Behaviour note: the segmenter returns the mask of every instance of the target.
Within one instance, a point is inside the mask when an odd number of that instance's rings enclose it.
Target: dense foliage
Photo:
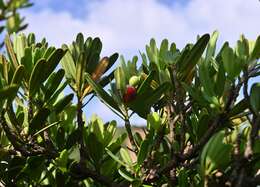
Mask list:
[[[86,38],[80,33],[70,45],[64,45],[60,48],[49,46],[46,40],[37,41],[34,34],[19,34],[7,35],[1,46],[5,45],[5,50],[0,56],[0,186],[133,186],[137,187],[162,186],[260,186],[260,115],[260,37],[253,41],[247,39],[242,35],[233,49],[226,41],[217,51],[216,43],[219,34],[216,30],[212,35],[206,34],[198,37],[196,42],[187,44],[183,49],[178,49],[174,43],[163,40],[158,48],[153,38],[146,47],[146,52],[127,61],[116,53],[105,57],[101,57],[102,44],[99,38]],[[19,13],[19,9],[31,6],[29,0],[0,0],[0,34],[17,33],[27,27]],[[125,122],[123,133],[117,126],[116,120],[104,123],[96,114],[90,119],[85,118],[84,111],[88,110],[88,103],[93,97],[97,97]],[[131,118],[134,113],[146,120],[147,124],[137,130],[132,127],[135,121]],[[112,68],[117,60],[117,68]]]
[[[5,186],[157,186],[255,186],[260,183],[260,83],[249,84],[251,79],[259,80],[260,68],[259,60],[260,54],[260,37],[255,41],[250,41],[242,35],[235,47],[231,48],[227,42],[216,52],[217,31],[210,35],[199,36],[195,44],[187,44],[181,51],[174,43],[170,44],[164,39],[158,49],[153,38],[146,47],[146,53],[140,53],[141,59],[136,56],[126,62],[121,55],[119,67],[109,71],[118,58],[117,53],[101,58],[102,43],[99,38],[84,38],[82,34],[78,34],[75,41],[70,45],[64,45],[60,48],[49,46],[45,39],[37,42],[33,33],[27,36],[20,34],[5,38],[6,55],[0,55],[0,161],[0,183]],[[116,120],[105,123],[95,115],[89,120],[85,119],[83,110],[93,96],[96,96],[125,122],[126,133],[117,133]],[[133,132],[130,121],[134,112],[148,121],[142,132]],[[67,85],[73,93],[63,92]],[[104,89],[105,85],[109,86],[109,92]],[[129,140],[129,144],[124,141]]]

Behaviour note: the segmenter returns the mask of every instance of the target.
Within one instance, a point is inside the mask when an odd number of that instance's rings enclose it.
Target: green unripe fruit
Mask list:
[[[136,87],[140,84],[141,80],[140,76],[132,76],[129,80],[129,85],[134,86],[132,87]]]

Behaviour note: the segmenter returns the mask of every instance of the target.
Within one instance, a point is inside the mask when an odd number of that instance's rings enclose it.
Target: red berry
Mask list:
[[[127,86],[127,88],[123,96],[123,101],[126,103],[128,103],[132,101],[136,98],[136,89],[135,88],[131,86]]]

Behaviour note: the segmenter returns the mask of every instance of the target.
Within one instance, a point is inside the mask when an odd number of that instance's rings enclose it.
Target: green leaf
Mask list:
[[[31,97],[35,96],[34,95],[39,89],[44,80],[43,77],[43,73],[45,62],[46,62],[45,59],[40,59],[36,64],[34,67],[29,80],[29,96]]]
[[[94,162],[94,163],[96,166],[97,169],[98,167],[100,163],[99,163],[102,158],[103,152],[104,152],[104,148],[102,144],[98,139],[96,135],[93,133],[91,133],[87,135],[86,140],[86,146],[91,157]]]
[[[143,140],[142,137],[139,132],[135,132],[134,135],[134,139],[138,146],[139,148]]]
[[[161,123],[160,117],[158,113],[156,112],[152,112],[154,113],[148,114],[147,119],[147,123],[148,123],[150,128],[152,128],[157,131],[159,130]]]
[[[170,86],[170,83],[166,82],[162,84],[157,88],[154,91],[151,87],[150,84],[154,75],[152,71],[151,73],[143,83],[141,84],[139,92],[139,94],[137,90],[137,95],[136,99],[128,103],[128,106],[141,117],[146,119],[147,115],[150,111],[150,109],[161,97],[167,90]]]
[[[45,165],[45,160],[43,156],[30,156],[32,157],[28,157],[27,160],[26,164],[22,170],[20,174],[20,176],[22,172],[23,174],[24,172],[25,176],[28,176],[30,180],[35,181],[39,181],[42,174],[42,172],[46,166]]]
[[[169,82],[166,82],[162,84],[152,92],[152,94],[145,100],[145,104],[146,102],[148,106],[149,105],[151,106],[159,100],[164,93],[166,93],[166,92],[170,87],[171,86]]]
[[[80,48],[80,50],[83,50],[84,44],[84,37],[82,33],[78,33],[76,37],[76,42]]]
[[[121,146],[125,141],[127,137],[127,134],[126,133],[122,133],[119,137],[114,140],[113,143],[111,143],[108,147],[108,148],[112,153],[116,153],[120,150]]]
[[[202,36],[192,48],[188,55],[188,57],[184,59],[184,60],[181,64],[180,72],[182,73],[182,77],[185,78],[195,66],[201,57],[207,45],[210,38],[209,34],[206,34]]]
[[[2,101],[6,99],[8,99],[12,100],[12,99],[16,94],[18,90],[18,86],[16,85],[9,85],[1,89],[0,90],[0,101]]]
[[[62,49],[56,49],[47,60],[45,63],[44,70],[44,74],[43,79],[46,80],[49,76],[55,69],[66,52]]]
[[[119,56],[118,53],[115,53],[109,57],[109,63],[107,67],[105,72],[104,73],[108,71],[114,64],[117,60]]]
[[[103,143],[105,146],[109,145],[113,139],[117,128],[116,127],[117,124],[115,120],[113,120],[106,126],[105,127],[104,134],[104,138]]]
[[[24,52],[26,45],[26,36],[24,34],[20,34],[14,37],[14,51],[15,51],[18,62],[21,63],[21,58],[24,56],[25,52],[24,54],[25,50]]]
[[[138,153],[137,158],[137,163],[140,167],[142,165],[148,154],[149,150],[150,143],[149,140],[145,139],[147,140],[145,140],[141,143],[140,150]]]
[[[30,74],[33,68],[32,51],[32,47],[26,47],[24,50],[24,55],[21,59],[21,64],[24,65],[26,73],[26,79],[29,79],[29,72]]]
[[[204,90],[203,89],[204,93],[208,96],[206,97],[211,97],[215,96],[214,89],[214,85],[212,80],[210,76],[209,69],[208,65],[205,63],[204,63],[199,66],[199,78]]]
[[[143,95],[149,90],[150,86],[151,83],[155,76],[156,72],[155,71],[151,71],[153,72],[150,72],[146,79],[144,80],[140,86],[137,91],[137,94],[141,96]]]
[[[74,96],[74,94],[71,94],[67,95],[58,101],[53,107],[53,109],[56,113],[57,114],[63,111],[66,106],[71,102]]]
[[[255,44],[254,48],[251,55],[251,59],[256,59],[260,58],[260,36],[258,36],[256,41]]]
[[[232,108],[230,112],[228,114],[229,117],[232,117],[241,113],[245,111],[249,106],[248,100],[247,99],[243,99],[240,101],[233,107]]]
[[[124,73],[125,79],[128,80],[129,80],[131,76],[130,77],[130,72],[128,71],[130,71],[126,64],[124,57],[121,55],[119,61],[120,59],[120,65]]]
[[[223,142],[225,136],[225,132],[224,131],[220,131],[212,137],[204,147],[200,157],[201,159],[201,171],[206,175],[210,175],[216,169],[221,169],[225,170],[228,165],[229,161],[230,163],[231,156],[230,154],[232,149],[232,145],[227,144],[223,143]]]
[[[67,166],[69,154],[67,150],[65,148],[60,154],[59,158],[56,160],[56,162],[59,168],[63,173],[67,171]]]
[[[47,59],[51,58],[49,57],[54,54],[56,49],[54,48],[56,47],[49,47],[49,49],[48,47],[44,53],[43,58]]]
[[[124,162],[128,164],[130,166],[132,166],[133,163],[128,151],[124,148],[121,148],[120,150],[120,154]]]
[[[15,72],[14,73],[11,83],[11,84],[15,84],[20,85],[21,81],[23,80],[24,72],[25,69],[23,65],[19,65]]]
[[[126,88],[126,79],[124,75],[123,69],[121,67],[117,67],[115,71],[114,70],[114,75],[116,83],[116,87],[118,91],[119,90],[123,93]]]
[[[7,52],[10,57],[12,64],[14,68],[17,68],[19,64],[18,63],[13,47],[11,40],[9,35],[6,35],[5,40],[5,44],[7,51]]]
[[[85,62],[85,56],[84,58],[85,54],[83,53],[81,53],[79,57],[79,59],[76,65],[76,79],[77,91],[79,95],[80,97],[81,95],[82,83],[84,83],[84,78]]]
[[[208,61],[212,58],[210,57],[214,57],[215,52],[216,48],[216,44],[219,34],[219,32],[218,31],[214,31],[209,41],[206,53],[205,61]]]
[[[74,60],[73,60],[71,52],[68,49],[61,61],[61,64],[63,68],[65,71],[65,75],[67,79],[74,79],[75,81],[76,77],[76,69]],[[66,46],[63,46],[64,49],[67,49]]]
[[[30,46],[34,44],[35,44],[36,40],[35,38],[35,34],[33,33],[29,33],[29,36],[28,34],[27,40],[28,46]]]
[[[216,84],[215,82],[214,92],[220,97],[222,96],[224,91],[226,79],[224,68],[223,64],[221,61],[219,64],[217,75]]]
[[[55,122],[45,127],[38,131],[34,134],[33,133],[32,137],[36,136],[41,133],[54,126],[60,124],[60,121],[56,121],[58,122]]]
[[[260,83],[254,83],[251,88],[250,95],[250,104],[252,108],[256,114],[259,114],[260,110]]]
[[[105,144],[108,142],[104,142],[104,124],[102,120],[96,115],[94,114],[91,118],[91,123],[89,124],[89,128],[90,132],[93,132],[96,136],[99,141],[103,144]]]
[[[46,108],[41,108],[35,115],[31,121],[29,125],[29,134],[33,134],[42,128],[43,128],[50,113],[50,110]]]
[[[241,35],[241,36],[240,40],[237,41],[236,50],[236,55],[242,59],[247,59],[247,58],[249,55],[249,44],[248,40],[243,36],[245,35]]]
[[[65,73],[66,72],[62,69],[61,68],[58,72],[51,74],[51,75],[48,80],[46,84],[45,99],[46,100],[48,100],[58,88],[62,81]]]
[[[91,78],[91,77],[87,72],[86,77],[86,78],[88,82],[99,97],[101,100],[109,106],[111,107],[120,113],[123,114],[121,110],[119,108],[116,102],[108,93],[104,91],[102,87],[94,82]]]
[[[132,182],[136,179],[133,178],[135,177],[130,174],[132,173],[130,173],[126,170],[124,168],[120,168],[118,171],[119,174],[125,179],[130,182]]]
[[[111,151],[107,148],[105,148],[106,153],[113,159],[121,165],[126,166],[124,167],[128,167],[128,165],[119,159],[119,157],[112,153],[114,152]]]
[[[240,64],[236,58],[235,53],[234,55],[233,49],[227,46],[223,51],[222,54],[223,63],[225,71],[227,72],[229,77],[233,80],[236,76],[238,76],[241,70]]]

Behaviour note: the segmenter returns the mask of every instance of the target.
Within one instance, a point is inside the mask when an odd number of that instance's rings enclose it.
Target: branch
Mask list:
[[[83,106],[82,102],[79,96],[78,95],[77,111],[77,121],[79,133],[79,140],[78,142],[80,146],[80,151],[81,159],[84,159],[85,157],[86,156],[84,147],[83,134],[84,123],[83,119],[82,115],[83,116],[82,106]]]
[[[27,157],[28,156],[45,155],[51,158],[55,158],[57,156],[57,152],[54,150],[48,150],[36,144],[27,144],[17,137],[15,133],[11,130],[9,126],[8,126],[4,116],[5,112],[5,110],[3,110],[0,116],[0,123],[8,139],[11,143],[15,150],[20,152],[22,155]]]
[[[136,153],[137,151],[137,146],[134,139],[131,128],[131,126],[130,122],[128,118],[125,118],[125,126],[129,139],[130,142],[132,146],[133,151]]]

